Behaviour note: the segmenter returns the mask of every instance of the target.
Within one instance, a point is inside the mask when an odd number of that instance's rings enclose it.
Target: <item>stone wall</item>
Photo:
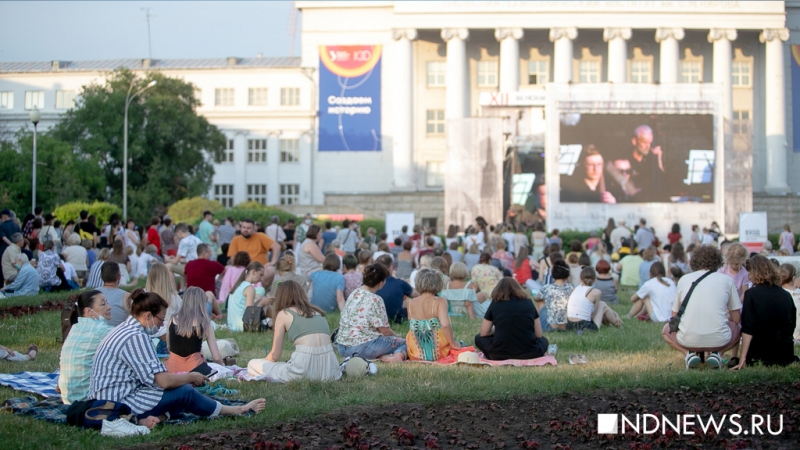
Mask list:
[[[790,224],[793,232],[797,233],[800,229],[800,195],[791,194],[783,196],[768,195],[759,193],[753,193],[753,211],[766,211],[768,214],[768,225],[770,233],[780,233],[783,229],[784,224]]]

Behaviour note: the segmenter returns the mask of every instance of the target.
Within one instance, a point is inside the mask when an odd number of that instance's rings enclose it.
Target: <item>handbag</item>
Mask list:
[[[263,307],[256,306],[250,306],[246,308],[242,318],[244,331],[255,332],[266,331],[267,327],[264,322],[266,318],[266,314]]]
[[[695,288],[701,281],[712,273],[712,271],[708,271],[693,282],[682,303],[676,316],[671,317],[669,321],[669,327],[670,333],[675,333],[678,331],[681,318],[684,313],[689,300]]]

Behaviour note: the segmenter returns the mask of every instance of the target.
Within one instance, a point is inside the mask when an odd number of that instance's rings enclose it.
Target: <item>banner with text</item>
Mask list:
[[[381,45],[363,45],[361,46],[320,46],[319,85],[319,151],[381,151]]]

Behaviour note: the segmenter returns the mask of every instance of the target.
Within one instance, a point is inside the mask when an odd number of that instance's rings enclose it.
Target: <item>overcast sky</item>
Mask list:
[[[226,1],[121,1],[117,2],[95,1],[52,1],[0,1],[0,15],[3,19],[3,25],[0,29],[0,62],[134,58],[148,58],[148,29],[145,8],[149,8],[153,59],[172,58],[255,57],[259,52],[266,56],[289,56],[291,37],[288,31],[293,2],[287,1],[242,2]],[[299,57],[299,20],[294,55]]]

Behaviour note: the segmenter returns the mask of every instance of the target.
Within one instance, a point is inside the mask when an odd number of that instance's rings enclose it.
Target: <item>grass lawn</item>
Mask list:
[[[6,413],[0,413],[0,441],[14,448],[112,448],[146,442],[154,443],[167,438],[225,429],[266,427],[277,422],[309,417],[336,409],[361,404],[390,405],[396,403],[442,404],[475,400],[497,401],[530,394],[547,394],[558,395],[598,389],[609,390],[644,388],[659,390],[678,387],[721,387],[758,381],[790,382],[800,379],[800,364],[787,368],[752,367],[740,372],[701,370],[685,371],[682,356],[666,347],[660,336],[661,325],[626,319],[622,328],[602,328],[598,334],[549,333],[546,338],[558,346],[558,367],[524,368],[505,367],[483,368],[426,365],[409,363],[381,365],[377,376],[331,383],[301,382],[288,384],[228,382],[228,387],[239,390],[239,397],[244,399],[267,398],[267,411],[253,418],[226,418],[184,426],[160,427],[148,436],[120,440],[101,437],[98,432],[80,430]],[[36,361],[23,363],[0,362],[0,372],[39,371],[51,372],[58,367],[60,346],[60,312],[47,312],[34,315],[0,320],[0,343],[12,349],[24,351],[30,342],[40,346],[40,354]],[[242,352],[237,358],[237,364],[244,367],[249,359],[263,357],[272,340],[272,334],[232,333],[220,330],[218,338],[235,337]],[[455,337],[471,344],[480,322],[454,317]],[[40,303],[54,295],[23,299],[5,300],[2,306]],[[591,364],[579,366],[568,365],[568,355],[576,353],[586,354]],[[0,386],[0,400],[25,394]],[[628,311],[630,302],[625,301],[615,308],[622,316]],[[338,313],[328,316],[332,329],[338,325]],[[285,345],[284,360],[290,358],[291,346]],[[394,326],[396,332],[404,334],[408,327]],[[621,292],[620,299],[629,299],[631,292]]]

